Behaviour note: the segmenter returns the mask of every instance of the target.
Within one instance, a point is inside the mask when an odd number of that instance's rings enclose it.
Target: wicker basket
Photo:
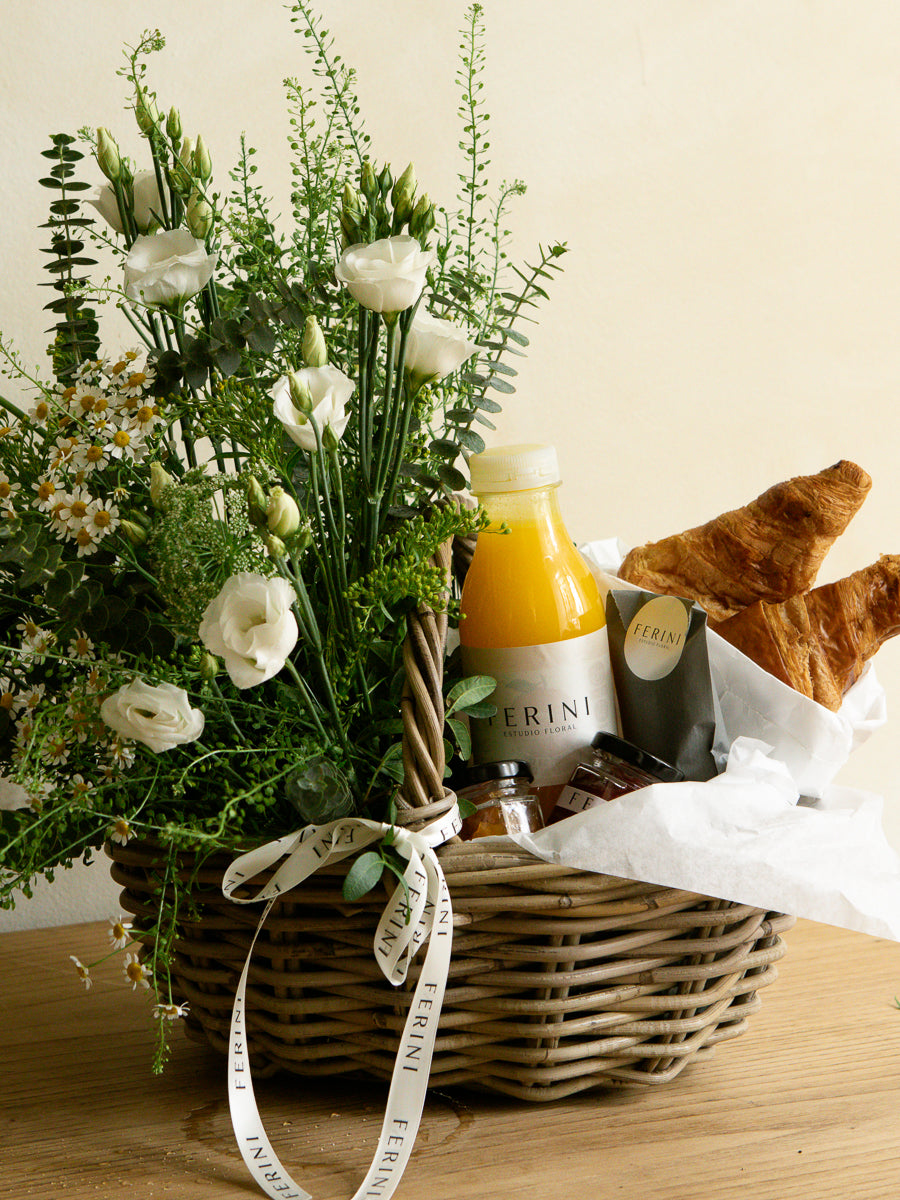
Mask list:
[[[759,1003],[757,992],[776,978],[774,964],[785,952],[779,935],[794,922],[788,917],[687,892],[570,869],[536,860],[518,849],[455,841],[438,850],[455,911],[453,956],[431,1073],[432,1086],[465,1085],[535,1101],[550,1101],[591,1087],[665,1083],[717,1043],[740,1035]],[[389,1080],[418,969],[400,991],[385,981],[373,957],[373,937],[386,897],[380,890],[349,906],[340,895],[346,863],[320,871],[273,908],[254,950],[247,995],[247,1030],[254,1072],[358,1076]],[[208,858],[198,869],[189,854],[181,856],[181,878],[195,878],[199,920],[181,925],[174,971],[180,999],[189,1001],[188,1031],[225,1052],[235,989],[259,915],[222,897],[219,885],[230,857]],[[425,610],[412,618],[406,648],[404,823],[414,828],[442,814],[454,801],[444,793],[441,674],[445,628],[444,620]],[[138,918],[156,914],[161,850],[153,844],[134,842],[109,848],[113,877],[123,886],[122,906]]]

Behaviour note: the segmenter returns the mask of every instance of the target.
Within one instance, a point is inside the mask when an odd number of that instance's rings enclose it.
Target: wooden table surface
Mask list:
[[[800,921],[786,936],[788,952],[748,1031],[661,1088],[594,1092],[545,1106],[468,1093],[430,1093],[414,1155],[396,1195],[399,1200],[570,1200],[663,1200],[894,1200],[900,1192],[900,947],[895,943]],[[85,994],[67,955],[91,962],[105,952],[106,926],[94,924],[0,935],[0,1073],[4,1092],[0,1115],[0,1197],[104,1200],[108,1197],[237,1200],[259,1196],[232,1141],[223,1062],[178,1032],[171,1062],[160,1078],[149,1072],[154,1033],[147,993],[128,990],[119,955],[94,970],[95,987]],[[287,1077],[257,1083],[257,1098],[269,1136],[287,1169],[318,1200],[346,1200],[362,1180],[377,1142],[386,1090],[378,1085],[310,1082]]]

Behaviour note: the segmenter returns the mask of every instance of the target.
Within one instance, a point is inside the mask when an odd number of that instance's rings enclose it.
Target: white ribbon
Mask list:
[[[311,826],[237,857],[223,876],[222,891],[236,903],[267,901],[249,949],[235,997],[229,1040],[228,1090],[233,1129],[244,1161],[262,1191],[273,1200],[310,1200],[310,1196],[285,1170],[266,1136],[257,1107],[250,1072],[245,1025],[246,987],[253,948],[274,902],[324,865],[344,859],[392,831],[394,848],[407,860],[403,883],[398,882],[377,927],[374,946],[375,958],[388,981],[398,987],[406,978],[409,965],[423,942],[429,944],[400,1041],[378,1145],[368,1173],[351,1200],[387,1200],[396,1190],[411,1154],[420,1123],[449,967],[452,939],[452,911],[448,887],[433,849],[460,831],[461,821],[457,805],[419,833],[359,818],[344,818],[321,826]],[[250,898],[235,897],[235,889],[284,858],[268,883]]]

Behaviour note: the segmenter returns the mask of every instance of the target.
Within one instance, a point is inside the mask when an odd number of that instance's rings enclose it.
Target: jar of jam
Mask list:
[[[602,732],[595,735],[590,749],[575,769],[560,795],[549,820],[551,824],[589,808],[602,801],[609,801],[621,795],[661,782],[677,782],[685,778],[680,770],[625,740],[609,733]]]
[[[452,782],[458,797],[476,805],[476,811],[464,818],[460,836],[465,840],[481,837],[520,832],[532,832],[544,826],[539,797],[531,788],[532,773],[527,763],[519,761],[496,761],[464,767]]]

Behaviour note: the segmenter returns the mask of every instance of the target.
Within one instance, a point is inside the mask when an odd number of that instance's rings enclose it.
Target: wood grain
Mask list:
[[[738,1194],[759,1200],[887,1200],[900,1194],[900,1012],[900,949],[896,944],[802,921],[787,937],[788,953],[749,1030],[663,1087],[585,1094],[538,1108],[472,1092],[430,1093],[415,1153],[397,1194],[399,1200],[506,1200],[525,1194],[532,1200],[584,1197],[594,1200],[733,1200]],[[4,934],[0,939],[0,1046],[5,1092],[1,1118],[0,1197],[102,1200],[108,1197],[237,1198],[257,1195],[233,1143],[225,1091],[224,1063],[180,1036],[163,1077],[149,1073],[154,1032],[147,993],[129,991],[118,955],[94,971],[95,986],[85,995],[67,955],[91,961],[105,952],[104,924]],[[353,1194],[368,1166],[379,1133],[385,1090],[376,1085],[302,1080],[295,1077],[258,1082],[258,1100],[271,1140],[294,1177],[319,1200],[340,1200]]]

